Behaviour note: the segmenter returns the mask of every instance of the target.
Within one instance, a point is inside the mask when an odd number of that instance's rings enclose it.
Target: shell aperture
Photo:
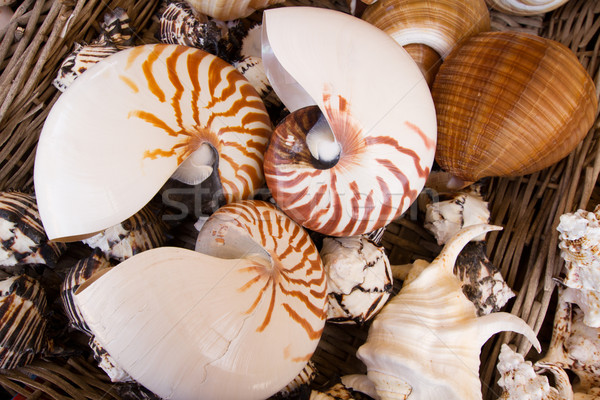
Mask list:
[[[283,8],[265,11],[263,23],[263,61],[274,90],[292,114],[276,128],[265,157],[265,178],[277,204],[296,221],[310,229],[330,236],[350,236],[372,231],[387,224],[408,208],[422,188],[431,168],[435,148],[437,127],[433,103],[425,80],[411,57],[386,34],[362,20],[339,12],[307,7],[296,7],[292,10]],[[328,136],[320,133],[315,147],[307,136],[321,116],[311,106],[316,105],[329,125],[334,140],[322,140]],[[326,166],[315,164],[310,157],[320,159],[323,152]],[[339,156],[336,151],[335,144],[339,144]]]
[[[176,45],[145,45],[122,51],[98,63],[83,74],[57,101],[45,123],[37,149],[34,173],[34,181],[42,220],[49,237],[54,240],[89,235],[121,222],[143,207],[186,159],[205,143],[215,148],[219,156],[218,170],[225,198],[230,201],[246,198],[263,184],[262,161],[271,128],[269,117],[256,91],[233,67],[214,56],[200,50]]]
[[[200,392],[204,398],[231,399],[235,398],[264,399],[280,390],[300,372],[316,348],[325,322],[327,298],[326,281],[322,264],[314,245],[305,230],[267,202],[243,201],[224,206],[212,215],[201,230],[202,241],[211,255],[179,248],[164,247],[146,251],[130,258],[100,277],[77,294],[75,300],[96,339],[129,375],[161,397],[181,399],[197,399]]]

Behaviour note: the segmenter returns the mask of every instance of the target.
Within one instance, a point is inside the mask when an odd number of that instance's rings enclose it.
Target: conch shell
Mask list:
[[[265,8],[271,5],[281,3],[285,0],[185,0],[196,12],[207,15],[216,19],[226,21],[246,17],[259,9]]]
[[[501,331],[512,331],[525,334],[540,352],[540,345],[532,329],[520,318],[508,313],[494,313],[477,318],[475,307],[462,293],[461,284],[452,271],[458,253],[469,240],[487,231],[502,229],[495,226],[481,224],[465,228],[446,244],[440,255],[413,280],[405,284],[399,293],[387,303],[376,317],[370,329],[366,343],[358,349],[357,356],[367,367],[367,377],[372,380],[381,399],[401,399],[410,394],[411,399],[426,399],[469,400],[482,398],[480,383],[478,377],[480,348],[491,335]]]
[[[486,32],[470,38],[448,56],[440,68],[432,89],[438,120],[438,140],[436,160],[444,170],[465,181],[472,182],[491,176],[518,176],[535,172],[555,163],[572,151],[591,128],[596,116],[597,102],[593,81],[573,53],[566,47],[556,41],[518,32]]]
[[[547,13],[559,7],[567,2],[569,0],[486,0],[486,3],[493,8],[504,13],[522,16],[527,16]]]
[[[293,219],[309,229],[331,236],[351,236],[373,231],[389,223],[410,206],[423,186],[430,170],[435,149],[436,131],[433,105],[428,88],[414,62],[388,35],[362,20],[337,11],[306,7],[284,7],[265,11],[263,22],[263,61],[271,84],[281,100],[292,113],[276,128],[266,153],[264,166],[267,183],[277,204]]]
[[[144,45],[125,50],[106,58],[84,74],[58,99],[46,120],[37,148],[34,173],[34,181],[41,218],[50,239],[75,240],[90,236],[128,218],[144,206],[173,174],[186,184],[197,184],[211,175],[217,164],[222,193],[228,202],[248,197],[264,183],[262,168],[263,155],[271,132],[271,123],[263,104],[253,87],[231,65],[203,51],[176,45]]]
[[[198,398],[198,394],[210,399],[264,399],[275,393],[295,378],[309,360],[317,345],[325,324],[327,298],[326,279],[319,255],[307,232],[268,202],[244,201],[229,204],[216,211],[204,224],[198,237],[197,251],[171,247],[162,247],[145,251],[126,260],[102,275],[94,277],[79,288],[75,300],[87,324],[99,343],[120,367],[134,379],[161,397],[181,400]]]

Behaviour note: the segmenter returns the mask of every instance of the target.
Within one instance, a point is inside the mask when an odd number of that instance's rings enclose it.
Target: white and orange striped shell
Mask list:
[[[422,188],[429,173],[436,145],[436,122],[434,106],[427,85],[414,61],[392,38],[373,26],[355,17],[336,11],[306,7],[284,8],[265,10],[263,22],[263,60],[270,82],[281,100],[292,113],[275,130],[265,157],[264,167],[267,184],[279,206],[296,221],[310,229],[330,236],[350,236],[369,232],[386,225],[410,206]]]
[[[131,377],[161,397],[181,400],[198,398],[200,392],[205,399],[264,399],[277,392],[298,375],[314,352],[325,324],[327,301],[326,278],[319,254],[306,231],[274,206],[263,201],[242,201],[223,206],[209,218],[200,231],[197,249],[206,253],[171,247],[163,247],[142,252],[123,262],[89,284],[84,284],[75,296],[75,300],[97,341]]]
[[[230,65],[216,57],[200,50],[176,45],[145,45],[122,51],[101,61],[87,71],[60,97],[47,118],[38,145],[35,163],[34,180],[41,217],[49,238],[66,240],[88,236],[123,221],[143,207],[172,175],[189,184],[199,183],[213,172],[214,152],[218,153],[218,171],[224,197],[229,202],[246,198],[264,183],[262,168],[263,156],[271,130],[270,120],[262,102],[253,87]]]

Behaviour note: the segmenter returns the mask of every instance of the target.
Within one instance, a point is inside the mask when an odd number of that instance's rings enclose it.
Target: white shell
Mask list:
[[[526,362],[521,354],[515,352],[507,345],[503,343],[498,360],[497,368],[501,376],[497,383],[504,391],[500,399],[505,400],[561,400],[558,391],[550,386],[546,376],[536,374],[531,361]]]
[[[410,206],[423,186],[433,163],[437,129],[435,111],[428,87],[414,61],[393,39],[375,27],[353,16],[332,10],[304,7],[285,7],[265,11],[263,18],[263,60],[269,80],[278,96],[292,114],[281,123],[273,135],[265,159],[265,172],[267,183],[277,204],[295,220],[308,228],[330,236],[350,236],[369,232],[386,225]],[[293,135],[284,129],[287,123],[294,123],[294,119],[310,105],[317,105],[329,126],[329,134],[319,135],[320,145],[331,148],[327,155],[339,155],[338,163],[325,170],[310,163],[310,157],[319,158],[320,151],[311,150],[304,133]],[[308,159],[300,158],[306,152]]]
[[[384,305],[391,293],[393,284],[390,264],[383,248],[375,245],[364,236],[361,235],[343,238],[324,238],[320,253],[327,276],[329,304],[328,321],[345,323],[353,321],[360,324],[372,318]]]
[[[440,245],[444,244],[461,229],[467,226],[489,222],[490,214],[487,203],[477,193],[462,192],[455,195],[449,200],[429,203],[426,207],[425,228],[432,232]],[[483,235],[473,240],[484,240],[486,235]]]
[[[107,272],[86,287],[80,288],[75,300],[98,342],[131,377],[161,397],[180,400],[197,399],[199,392],[206,399],[264,399],[280,390],[298,374],[309,360],[318,343],[325,323],[326,307],[326,278],[316,248],[305,231],[268,202],[246,201],[224,206],[212,215],[200,232],[198,246],[211,255],[179,248],[162,247],[137,254]]]
[[[247,17],[248,16],[257,10],[267,7],[271,5],[283,2],[285,0],[186,0],[187,3],[198,12],[212,17],[224,21]]]
[[[539,351],[540,346],[531,328],[522,320],[512,314],[498,313],[477,317],[475,307],[462,293],[460,281],[453,275],[452,269],[458,253],[469,240],[487,231],[501,228],[488,225],[475,225],[462,230],[448,242],[438,257],[413,280],[403,286],[400,292],[388,302],[376,317],[369,331],[367,342],[358,349],[357,356],[367,367],[367,375],[375,384],[378,394],[383,400],[402,398],[410,393],[410,398],[423,400],[427,399],[466,400],[481,399],[481,385],[478,377],[480,348],[491,335],[501,331],[511,330],[526,335]],[[412,391],[405,390],[407,383]]]
[[[204,143],[209,144],[219,153],[219,176],[225,200],[232,201],[248,197],[265,182],[262,171],[263,154],[271,131],[270,121],[262,102],[253,88],[231,65],[203,51],[176,45],[144,45],[121,51],[95,65],[79,78],[57,101],[46,120],[37,148],[34,172],[34,180],[41,218],[50,239],[72,240],[90,236],[128,218],[144,206],[158,191],[182,162]]]
[[[569,0],[486,0],[486,3],[493,8],[499,11],[509,14],[525,16],[543,14],[555,9],[566,3]]]
[[[131,382],[133,381],[131,377],[124,370],[118,366],[114,360],[102,347],[98,342],[94,336],[90,337],[89,345],[92,350],[94,358],[97,362],[99,367],[107,374],[112,382]]]

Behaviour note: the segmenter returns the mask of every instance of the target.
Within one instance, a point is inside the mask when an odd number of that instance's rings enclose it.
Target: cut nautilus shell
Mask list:
[[[10,369],[24,365],[32,361],[35,355],[39,353],[44,347],[45,333],[47,322],[45,315],[47,302],[44,290],[36,280],[26,275],[21,275],[0,281],[0,369]]]
[[[499,11],[509,14],[525,16],[543,14],[555,9],[566,3],[569,0],[486,0],[486,3],[493,8]]]
[[[259,9],[265,8],[271,5],[283,2],[285,0],[185,0],[195,11],[212,17],[221,20],[226,21],[246,17]]]
[[[144,45],[122,51],[98,63],[79,78],[56,102],[45,123],[37,148],[34,172],[34,180],[41,218],[50,239],[71,240],[93,235],[128,218],[144,206],[172,175],[189,184],[197,184],[212,174],[216,164],[225,201],[232,201],[248,197],[264,183],[262,168],[263,153],[271,130],[270,120],[262,102],[253,87],[231,65],[203,51],[176,45]]]
[[[462,293],[461,284],[452,271],[458,253],[471,239],[487,231],[501,229],[494,226],[481,224],[465,228],[446,244],[439,256],[414,279],[404,285],[399,293],[389,301],[375,318],[365,344],[358,349],[357,356],[367,367],[367,376],[375,385],[378,394],[382,400],[407,398],[461,400],[482,398],[480,382],[478,378],[480,348],[491,335],[501,331],[512,331],[524,334],[540,352],[540,346],[532,329],[520,318],[508,313],[494,313],[477,318],[475,307]]]
[[[35,196],[28,193],[13,191],[0,192],[0,266],[13,266],[17,264],[43,264],[54,266],[66,248],[66,244],[49,241],[42,225]]]
[[[295,378],[309,360],[319,341],[325,322],[327,300],[326,279],[319,255],[307,232],[271,204],[259,201],[243,201],[226,205],[214,213],[204,224],[199,234],[196,251],[170,247],[152,249],[133,256],[80,288],[74,298],[85,320],[98,342],[131,377],[161,397],[181,400],[198,398],[200,392],[204,398],[232,399],[236,398],[263,399],[275,393]]]
[[[350,236],[369,232],[386,225],[408,208],[422,188],[431,168],[436,140],[435,112],[428,88],[414,62],[386,33],[359,19],[336,11],[306,7],[285,7],[265,11],[263,19],[263,61],[270,81],[277,95],[292,113],[275,129],[265,156],[265,178],[276,202],[291,218],[314,231],[333,236]]]
[[[535,172],[555,163],[572,151],[587,133],[596,116],[597,102],[593,81],[573,53],[560,43],[533,35],[516,32],[486,32],[470,38],[448,56],[440,68],[432,89],[438,120],[438,140],[436,160],[444,170],[465,181],[473,182],[487,176],[518,176]]]

